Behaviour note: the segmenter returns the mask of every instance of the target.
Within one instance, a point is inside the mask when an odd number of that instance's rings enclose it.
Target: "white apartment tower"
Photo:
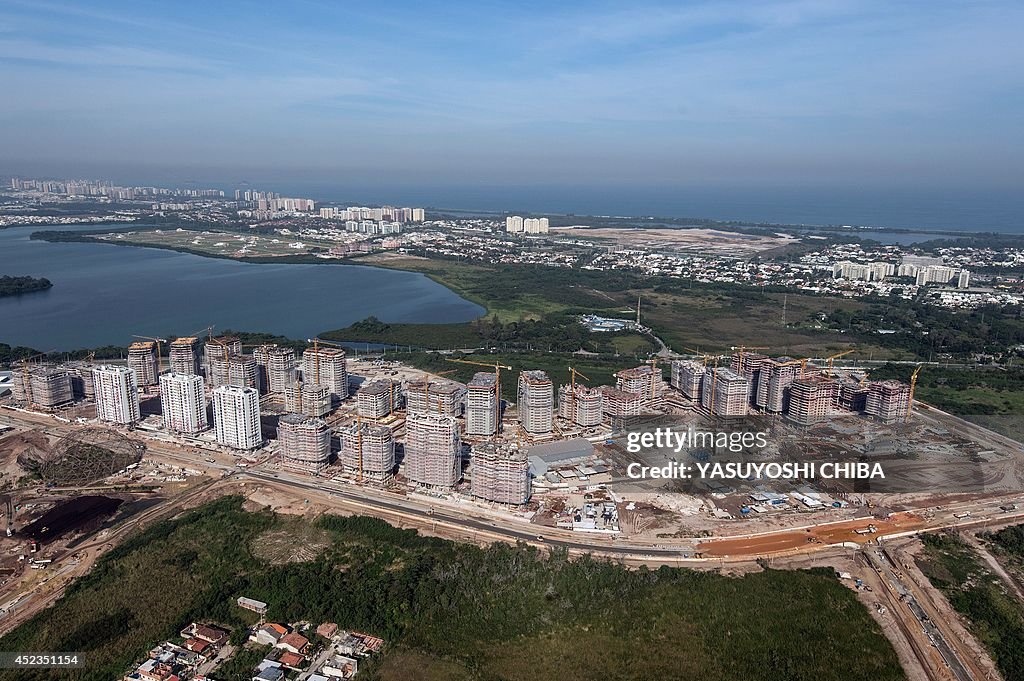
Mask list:
[[[467,435],[484,436],[495,435],[500,428],[500,389],[496,373],[477,372],[467,386],[465,418],[466,422],[466,431]]]
[[[213,405],[216,439],[220,444],[240,450],[249,450],[258,448],[263,442],[260,423],[259,393],[255,388],[227,385],[216,388],[213,392]]]
[[[206,430],[208,426],[204,388],[204,379],[197,374],[172,373],[160,375],[160,395],[163,424],[166,430],[177,433],[193,434]]]
[[[97,418],[102,421],[127,425],[140,421],[140,409],[135,371],[127,367],[102,365],[93,369],[93,383],[95,395]]]
[[[509,233],[522,233],[524,229],[524,219],[520,216],[510,216],[506,218],[506,231]]]
[[[403,461],[403,472],[410,481],[430,487],[452,488],[461,478],[461,443],[459,438],[457,421],[449,416],[424,413],[411,413],[407,415],[406,430],[405,455]]]
[[[345,400],[349,395],[346,352],[339,348],[330,348],[319,347],[306,349],[302,356],[302,369],[304,381],[327,386],[333,401]]]
[[[518,406],[520,419],[525,431],[534,435],[545,435],[551,433],[553,428],[554,393],[553,385],[546,372],[537,370],[520,372],[518,391]]]

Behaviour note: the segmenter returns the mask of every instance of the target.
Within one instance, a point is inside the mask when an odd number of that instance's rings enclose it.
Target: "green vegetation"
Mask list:
[[[514,353],[476,353],[467,355],[459,354],[450,357],[492,364],[496,363],[513,367],[511,372],[503,370],[502,393],[504,398],[513,402],[518,400],[517,393],[518,372],[525,369],[546,371],[556,387],[570,382],[570,366],[590,379],[577,378],[584,383],[591,386],[616,383],[613,374],[622,369],[637,366],[641,360],[635,357],[602,355],[598,356],[570,356],[563,354],[536,352],[518,352]],[[432,373],[446,373],[445,377],[462,382],[468,382],[477,371],[489,371],[486,367],[449,362],[446,357],[437,353],[413,352],[394,355],[403,362]]]
[[[272,621],[329,621],[382,636],[390,643],[381,658],[365,666],[364,678],[385,681],[419,678],[538,680],[571,678],[664,679],[699,677],[711,681],[768,677],[798,681],[904,679],[895,654],[879,628],[852,591],[838,583],[830,570],[766,571],[738,578],[671,568],[630,570],[608,562],[501,544],[484,548],[425,537],[364,517],[323,516],[315,523],[331,537],[331,547],[309,562],[275,565],[260,562],[248,549],[257,536],[284,523],[269,512],[245,513],[240,497],[227,497],[144,531],[106,556],[53,606],[0,640],[3,650],[81,650],[91,665],[85,670],[0,671],[0,679],[105,681],[119,676],[152,645],[194,619],[212,620],[234,628],[253,622],[233,601],[241,594],[268,602]],[[230,679],[241,678],[238,662],[228,670]],[[857,665],[835,665],[835,659],[857,659]]]
[[[440,348],[492,346],[502,348],[530,348],[572,351],[593,343],[608,343],[597,351],[629,352],[642,339],[631,333],[633,340],[618,340],[608,334],[588,334],[574,326],[576,315],[590,313],[632,320],[638,297],[642,299],[642,320],[674,350],[683,351],[687,346],[712,351],[727,351],[733,345],[764,345],[779,353],[818,354],[848,347],[851,340],[824,325],[820,318],[836,310],[858,310],[862,305],[856,301],[729,284],[695,282],[644,276],[624,271],[599,271],[519,265],[487,265],[450,260],[378,255],[356,259],[360,263],[420,272],[488,309],[487,318],[464,325],[416,325],[388,324],[386,329],[358,325],[329,332],[331,338]],[[901,353],[865,347],[864,352],[874,352],[878,356],[899,357]]]
[[[904,349],[923,359],[936,360],[943,357],[968,356],[980,353],[1003,354],[1010,348],[1024,343],[1024,310],[1019,306],[986,306],[971,310],[955,311],[893,296],[889,298],[871,298],[858,309],[837,308],[828,315],[827,322],[830,328],[851,333],[862,339],[868,339],[885,347]],[[884,334],[879,331],[894,331]]]
[[[53,286],[52,282],[45,278],[36,278],[28,276],[9,276],[5,275],[0,277],[0,297],[19,295],[40,291],[47,290]]]
[[[350,342],[364,342],[433,349],[486,348],[537,350],[568,353],[580,350],[600,353],[647,354],[657,349],[650,338],[631,332],[608,333],[604,332],[593,333],[583,326],[576,315],[565,313],[551,313],[542,320],[527,320],[503,323],[497,315],[472,321],[465,324],[387,324],[372,316],[345,328],[323,333],[322,338]]]
[[[919,400],[1011,438],[1024,442],[1024,421],[1020,417],[1024,412],[1024,367],[1017,365],[1005,367],[985,366],[962,368],[926,365],[919,374],[915,394],[915,402]],[[887,364],[870,370],[872,380],[894,379],[908,381],[913,370],[911,365]]]
[[[1024,366],[955,368],[925,365],[918,376],[915,398],[955,414],[965,416],[996,415],[1024,415]],[[870,375],[873,380],[895,379],[908,381],[914,368],[908,365],[887,364],[870,370]]]
[[[975,550],[957,535],[945,534],[927,534],[922,537],[925,549],[924,555],[917,560],[919,566],[935,587],[942,591],[953,607],[967,619],[971,631],[989,651],[1005,679],[1024,679],[1024,612],[1015,597],[1007,591],[998,576],[992,574]]]

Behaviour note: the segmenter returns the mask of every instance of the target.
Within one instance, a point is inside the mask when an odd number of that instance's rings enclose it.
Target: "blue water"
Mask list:
[[[37,226],[0,230],[0,274],[46,277],[55,284],[49,291],[0,299],[0,342],[47,351],[130,343],[133,334],[162,337],[189,334],[214,323],[217,328],[268,332],[301,339],[348,325],[372,315],[386,322],[464,322],[480,316],[485,310],[420,274],[360,266],[329,264],[251,264],[162,250],[87,243],[50,243],[28,239]]]

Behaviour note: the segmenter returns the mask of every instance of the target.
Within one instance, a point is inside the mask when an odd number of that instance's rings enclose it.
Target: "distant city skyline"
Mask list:
[[[0,3],[0,171],[73,175],[265,182],[289,178],[374,185],[671,186],[678,184],[859,186],[1019,186],[1024,172],[1024,85],[1023,6],[1010,1],[885,3],[844,0],[769,0],[765,2],[603,3],[557,7],[539,3],[310,3],[287,5],[110,2],[101,6],[9,0]]]

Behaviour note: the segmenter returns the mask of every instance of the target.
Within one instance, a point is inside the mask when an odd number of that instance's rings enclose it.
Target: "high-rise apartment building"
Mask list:
[[[392,430],[386,426],[362,422],[358,422],[340,432],[340,450],[339,461],[346,471],[364,479],[379,481],[386,481],[392,477],[395,467],[395,444]]]
[[[289,413],[279,417],[277,436],[282,468],[312,474],[319,474],[328,466],[331,452],[331,430],[322,419],[301,414]]]
[[[170,371],[179,374],[199,374],[201,369],[200,352],[200,342],[198,338],[192,337],[180,337],[170,342],[169,357]]]
[[[133,424],[140,420],[140,408],[135,371],[127,367],[119,366],[101,365],[93,369],[93,383],[95,395],[97,418],[103,421],[125,425]]]
[[[151,341],[133,342],[128,349],[128,357],[127,361],[128,367],[135,371],[138,386],[152,386],[158,383],[159,368],[156,343]]]
[[[500,389],[496,373],[477,372],[467,385],[465,418],[467,434],[477,436],[490,436],[495,434],[500,430],[501,416],[501,408]]]
[[[483,443],[473,447],[471,457],[470,472],[471,476],[470,491],[472,496],[489,501],[510,505],[521,505],[527,503],[531,495],[531,483],[529,471],[529,462],[525,452],[513,445],[492,443]]]
[[[522,233],[524,229],[524,219],[520,216],[510,216],[506,218],[506,231],[509,233]]]
[[[412,413],[407,415],[406,430],[405,455],[403,461],[403,473],[410,481],[430,487],[451,488],[461,479],[461,443],[458,432],[458,425],[455,419],[449,416],[424,413]]]
[[[654,410],[663,406],[663,381],[660,369],[647,365],[622,370],[616,373],[616,386],[619,390],[640,395],[641,399],[641,408],[648,411]]]
[[[401,407],[401,399],[400,384],[392,381],[382,380],[376,380],[362,385],[356,394],[357,413],[364,419],[378,420],[386,417]]]
[[[600,425],[603,419],[603,402],[604,394],[601,389],[591,388],[577,383],[574,392],[572,384],[561,385],[559,392],[559,417],[573,423],[577,426],[584,428],[594,427]]]
[[[795,380],[791,385],[787,416],[790,420],[800,425],[811,425],[828,419],[834,412],[838,404],[839,384],[835,381],[822,376],[808,376]]]
[[[291,385],[286,387],[284,393],[284,399],[286,411],[313,417],[322,417],[330,412],[332,403],[331,396],[327,386],[317,384],[310,382],[297,381]]]
[[[670,383],[672,387],[680,391],[687,399],[699,401],[701,396],[701,387],[705,369],[702,363],[690,360],[676,360],[671,363],[671,376]]]
[[[190,374],[171,372],[160,375],[160,396],[162,416],[164,428],[174,433],[194,434],[207,429],[208,425],[206,403],[203,377],[194,373]]]
[[[333,401],[348,399],[349,393],[346,352],[342,348],[319,347],[306,349],[302,356],[302,365],[303,381],[326,386]]]
[[[213,406],[216,437],[219,444],[241,450],[252,450],[261,446],[263,441],[260,419],[259,392],[254,388],[229,385],[221,385],[213,391]]]
[[[423,378],[411,381],[406,385],[406,412],[432,413],[459,417],[462,413],[466,394],[466,386],[451,380]]]
[[[786,412],[789,398],[789,389],[792,382],[801,376],[802,366],[799,360],[794,360],[788,356],[768,360],[761,366],[756,397],[756,405],[766,412],[782,414]]]
[[[906,417],[909,410],[910,388],[908,384],[894,380],[874,381],[869,384],[869,390],[865,402],[865,413],[874,417],[884,423],[891,423]]]
[[[545,435],[551,433],[553,429],[554,395],[553,385],[546,372],[537,370],[521,372],[519,377],[518,392],[518,408],[520,420],[525,431],[533,435]]]
[[[745,376],[724,367],[708,367],[705,372],[701,397],[701,406],[709,413],[714,416],[725,417],[739,417],[744,416],[748,413],[749,401],[749,381]]]

